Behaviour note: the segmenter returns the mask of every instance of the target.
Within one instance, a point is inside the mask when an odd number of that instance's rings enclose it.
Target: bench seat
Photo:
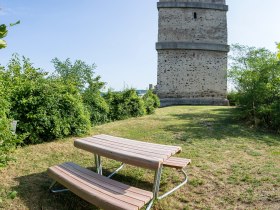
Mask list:
[[[70,162],[67,162],[62,164],[50,167],[47,172],[50,177],[67,188],[75,194],[87,201],[103,209],[112,210],[138,210],[146,204],[151,200],[153,196],[152,192],[133,187],[127,185],[108,178],[103,176]]]
[[[191,163],[191,160],[189,159],[175,157],[171,157],[169,158],[163,162],[163,164],[164,166],[178,169],[182,169],[184,168]]]

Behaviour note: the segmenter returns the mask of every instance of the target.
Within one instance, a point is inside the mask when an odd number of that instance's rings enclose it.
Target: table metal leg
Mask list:
[[[101,156],[99,155],[98,154],[99,166],[99,174],[102,175],[103,175],[102,168]]]
[[[159,189],[160,185],[160,182],[162,170],[163,165],[159,165],[161,166],[155,171],[154,181],[153,190],[153,197],[149,204],[148,205],[146,209],[147,210],[148,210],[152,207],[154,200],[157,200],[158,198]]]
[[[160,185],[160,181],[162,172],[162,167],[163,167],[161,164],[160,166],[155,173],[154,182],[153,190],[154,198],[156,199],[158,198],[158,194]]]
[[[98,174],[102,175],[102,168],[101,159],[100,155],[95,154],[95,163],[97,171]]]

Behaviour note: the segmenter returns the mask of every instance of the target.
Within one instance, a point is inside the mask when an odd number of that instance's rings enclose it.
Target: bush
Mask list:
[[[7,77],[12,85],[10,86],[11,92],[10,101],[11,99],[11,116],[15,119],[19,121],[18,128],[18,132],[26,135],[24,142],[28,144],[33,143],[38,143],[71,135],[79,135],[88,131],[90,126],[89,115],[85,109],[83,103],[82,98],[76,86],[70,83],[66,85],[60,80],[56,78],[46,78],[44,73],[39,70],[34,68],[28,59],[23,58],[23,65],[17,57],[14,57],[10,62],[8,71],[6,73]]]
[[[232,91],[227,94],[227,98],[229,101],[230,106],[236,106],[240,103],[238,101],[239,99],[239,95],[237,91]]]
[[[5,166],[10,158],[9,153],[15,149],[17,143],[21,143],[20,138],[11,132],[11,120],[8,119],[7,116],[9,113],[9,105],[7,93],[4,83],[5,84],[3,76],[3,69],[0,69],[0,167],[1,167]]]
[[[100,91],[95,90],[91,88],[89,88],[84,92],[83,97],[83,99],[85,104],[89,111],[90,115],[90,119],[93,125],[94,124],[95,125],[104,123],[109,121],[109,106],[106,101],[101,95]]]
[[[107,102],[108,103],[110,108],[109,115],[110,120],[121,120],[126,119],[132,117],[137,117],[142,116],[146,113],[145,108],[144,101],[138,96],[136,91],[133,89],[129,89],[131,90],[127,90],[120,92],[115,92],[109,91],[104,97]]]
[[[240,106],[243,112],[243,116],[248,120],[253,122],[256,126],[260,125],[280,132],[280,78],[280,63],[275,53],[273,53],[263,48],[257,49],[257,48],[235,45],[232,48],[233,55],[229,74],[235,83],[238,94],[236,95]]]
[[[148,114],[152,114],[156,111],[154,110],[160,106],[160,101],[158,97],[150,90],[148,90],[146,94],[143,97],[143,98],[145,105],[146,113]]]
[[[100,76],[94,76],[94,71],[96,67],[96,64],[89,65],[82,61],[77,59],[73,64],[69,58],[64,61],[60,61],[57,57],[51,61],[53,62],[55,69],[55,73],[64,83],[66,85],[70,83],[76,86],[79,90],[82,95],[84,103],[90,113],[90,119],[93,124],[99,124],[107,122],[108,118],[109,108],[106,102],[101,95],[100,89],[104,87],[105,83],[100,81]]]

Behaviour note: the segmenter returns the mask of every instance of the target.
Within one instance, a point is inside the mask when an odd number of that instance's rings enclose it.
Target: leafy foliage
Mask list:
[[[23,58],[22,64],[19,58],[16,56],[11,59],[6,72],[6,79],[5,79],[10,90],[11,112],[11,116],[19,121],[18,128],[18,132],[21,133],[26,134],[25,143],[37,143],[71,135],[79,135],[88,131],[90,125],[88,112],[85,109],[82,100],[82,98],[76,86],[70,83],[66,85],[58,78],[47,78],[45,73],[33,67],[29,60],[25,58]]]
[[[150,90],[148,90],[146,94],[143,97],[143,98],[145,105],[146,113],[148,114],[152,114],[156,111],[154,110],[160,106],[160,101],[158,97]]]
[[[6,93],[4,83],[3,76],[3,68],[0,67],[0,167],[5,166],[10,159],[9,153],[16,148],[16,144],[21,142],[21,137],[16,135],[11,132],[11,120],[9,120],[7,116],[9,113],[9,104],[7,92]]]
[[[6,164],[9,158],[9,152],[21,143],[28,144],[34,144],[59,138],[72,135],[80,135],[88,132],[90,128],[91,124],[100,124],[111,121],[141,116],[147,113],[150,114],[154,112],[155,108],[159,106],[159,99],[150,91],[142,98],[137,95],[136,91],[132,89],[119,92],[109,92],[102,97],[101,90],[106,83],[100,81],[100,77],[94,75],[95,65],[89,65],[80,60],[75,61],[73,65],[69,58],[63,62],[56,58],[52,61],[56,70],[54,74],[50,76],[45,72],[38,68],[34,67],[30,60],[24,57],[20,58],[15,54],[10,61],[6,68],[0,66],[0,166]],[[16,135],[11,132],[11,119],[16,119],[18,122]]]
[[[85,91],[83,94],[83,99],[84,103],[88,109],[90,113],[90,119],[93,125],[94,124],[101,124],[109,121],[109,106],[104,98],[102,97],[100,92],[99,89],[95,88],[94,86],[90,85]]]
[[[6,37],[8,33],[7,26],[5,24],[1,24],[0,27],[0,49],[7,47],[7,45],[6,41],[1,38],[5,38]],[[17,23],[11,23],[10,26],[14,26],[20,23],[20,21],[15,22]]]
[[[238,105],[239,95],[237,91],[232,91],[227,94],[227,99],[229,100],[230,106],[236,106]]]
[[[279,60],[280,58],[280,44],[279,42],[277,46],[278,50],[278,54],[277,55]]]
[[[105,83],[100,81],[100,76],[94,76],[94,71],[96,67],[96,64],[89,65],[84,62],[85,61],[77,60],[73,63],[72,63],[69,58],[64,61],[60,61],[58,58],[52,59],[56,72],[57,76],[62,79],[65,84],[69,84],[70,83],[76,86],[80,91],[82,95],[83,101],[85,105],[89,111],[92,124],[99,124],[107,122],[108,118],[109,108],[106,102],[102,96],[100,90],[104,87]]]
[[[234,45],[232,48],[234,54],[232,58],[232,62],[230,72],[229,74],[235,83],[238,94],[238,102],[243,111],[245,117],[248,119],[253,121],[255,125],[262,125],[275,130],[280,131],[280,64],[275,54],[263,48],[260,49],[238,45]]]
[[[126,119],[132,117],[137,117],[142,116],[146,113],[144,101],[138,96],[136,91],[133,89],[129,89],[121,92],[116,92],[108,91],[108,92],[104,97],[109,105],[110,109],[109,114],[109,119],[114,121],[117,120],[121,120]]]
[[[56,74],[67,84],[70,82],[74,84],[82,91],[84,91],[89,85],[91,89],[95,88],[97,90],[101,89],[105,84],[106,83],[100,82],[100,76],[94,77],[94,71],[96,67],[96,65],[95,64],[89,65],[84,62],[85,61],[77,60],[73,63],[71,62],[69,58],[64,61],[60,61],[57,57],[51,61],[54,65]]]

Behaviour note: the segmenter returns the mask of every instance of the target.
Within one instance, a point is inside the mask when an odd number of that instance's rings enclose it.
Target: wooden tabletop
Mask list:
[[[181,147],[177,146],[165,145],[145,142],[128,139],[117,137],[102,134],[90,137],[78,139],[74,140],[74,146],[81,149],[109,158],[129,164],[141,167],[155,170],[167,159],[173,155],[181,151]]]

